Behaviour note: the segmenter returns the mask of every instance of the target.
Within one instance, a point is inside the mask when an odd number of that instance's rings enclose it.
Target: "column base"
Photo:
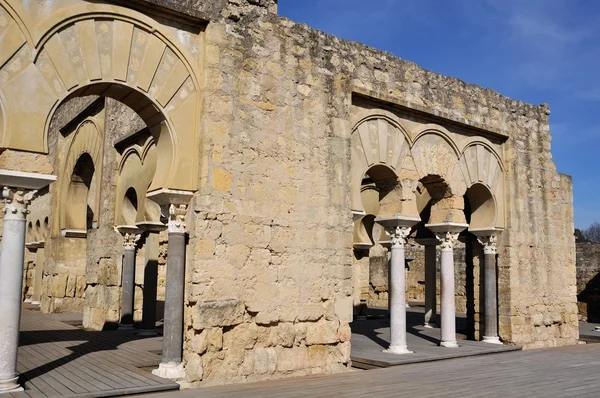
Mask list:
[[[431,325],[432,324],[426,323],[422,326],[425,328],[429,329],[433,329],[435,327]]]
[[[497,344],[501,345],[503,344],[500,340],[498,336],[483,336],[482,342],[487,343],[493,344]]]
[[[24,301],[24,303],[31,303],[34,301],[30,298],[26,298]]]
[[[459,346],[456,341],[444,341],[440,342],[440,344],[441,347],[450,348],[458,348]]]
[[[31,302],[30,304],[38,306],[42,304],[41,303],[40,301],[34,301],[36,300],[32,301]]]
[[[118,326],[118,330],[125,330],[129,331],[130,330],[134,330],[134,325],[132,324],[119,324]]]
[[[185,371],[182,363],[169,362],[167,363],[160,363],[158,369],[152,370],[152,374],[162,378],[175,380],[178,379],[183,379],[185,376]]]
[[[415,353],[412,351],[408,350],[406,345],[402,346],[391,346],[387,349],[386,349],[381,352],[392,354],[406,354]]]
[[[600,332],[600,326],[595,326],[593,331]]]
[[[16,377],[4,380],[0,380],[0,394],[6,393],[10,393],[24,391],[24,389],[18,382],[18,376]]]

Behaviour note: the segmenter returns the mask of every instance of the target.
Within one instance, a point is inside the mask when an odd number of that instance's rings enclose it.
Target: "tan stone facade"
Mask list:
[[[467,223],[471,232],[484,227],[503,231],[498,242],[498,302],[500,338],[506,343],[534,347],[574,344],[578,336],[571,178],[557,173],[550,154],[549,109],[505,98],[495,92],[430,72],[380,51],[333,37],[276,15],[276,1],[222,0],[188,8],[185,1],[139,0],[129,2],[66,0],[38,7],[32,1],[0,0],[0,168],[57,175],[57,180],[31,204],[25,295],[34,297],[35,274],[40,269],[42,311],[83,311],[84,326],[98,330],[116,326],[121,318],[124,240],[117,227],[137,228],[142,237],[137,242],[134,319],[142,322],[144,305],[150,297],[167,301],[169,251],[166,239],[176,225],[187,232],[184,293],[183,385],[231,383],[306,374],[339,372],[350,368],[350,323],[360,304],[369,300],[370,262],[384,261],[386,237],[374,223],[375,217],[399,215],[422,218],[412,237],[425,233],[424,223]],[[473,337],[479,338],[481,244],[465,231],[464,279],[472,298],[455,297],[460,308],[473,307]],[[169,233],[163,229],[170,213]]]

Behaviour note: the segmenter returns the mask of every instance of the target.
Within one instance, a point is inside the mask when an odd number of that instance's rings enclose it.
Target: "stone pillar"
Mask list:
[[[440,344],[442,347],[453,348],[458,347],[456,336],[455,292],[454,268],[453,247],[458,238],[459,232],[469,226],[465,224],[449,223],[442,223],[440,224],[427,224],[426,227],[436,234],[437,238],[441,241],[441,257],[440,261],[441,277],[441,340]]]
[[[184,370],[182,364],[183,338],[183,320],[185,277],[186,247],[185,217],[187,212],[188,205],[182,204],[177,205],[170,204],[169,209],[168,232],[168,247],[166,273],[165,308],[162,359],[158,369],[153,370],[153,374],[163,378],[176,379],[184,377]]]
[[[124,251],[122,269],[122,296],[121,315],[120,328],[133,328],[134,299],[135,291],[135,278],[136,256],[136,243],[141,236],[136,228],[118,227],[119,232],[123,233],[123,239]]]
[[[496,256],[497,254],[497,238],[500,231],[495,229],[483,230],[471,230],[470,232],[477,236],[479,243],[482,244],[484,253],[484,287],[485,291],[484,304],[485,318],[483,342],[495,344],[502,344],[498,335],[498,321],[497,298]]]
[[[436,239],[420,239],[416,241],[425,247],[425,295],[424,318],[424,328],[433,328],[437,321],[436,307],[437,303],[436,266],[436,246],[441,243]]]
[[[0,316],[0,344],[0,393],[19,391],[23,390],[18,383],[17,362],[21,309],[22,302],[23,268],[24,257],[27,208],[36,192],[15,188],[3,187],[2,194],[5,206],[4,211],[2,242],[2,248],[0,254],[0,312],[3,316]]]
[[[391,334],[390,347],[383,352],[395,354],[402,354],[413,353],[407,349],[406,332],[406,295],[405,282],[406,278],[405,263],[405,247],[406,240],[411,231],[411,226],[419,222],[419,219],[413,218],[396,216],[388,218],[376,218],[376,222],[382,225],[391,239],[391,258],[388,278],[389,278],[388,286],[390,319],[390,336]]]

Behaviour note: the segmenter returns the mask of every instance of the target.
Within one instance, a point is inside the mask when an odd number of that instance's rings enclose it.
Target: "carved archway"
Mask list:
[[[57,108],[64,100],[74,96],[93,94],[114,98],[133,108],[146,123],[155,139],[157,148],[161,155],[151,190],[172,189],[195,191],[197,182],[197,171],[188,164],[197,164],[198,151],[189,149],[197,147],[198,77],[197,62],[170,38],[170,34],[153,20],[135,11],[119,6],[89,3],[60,8],[40,23],[25,30],[17,23],[14,8],[8,13],[12,1],[0,0],[1,14],[6,16],[11,35],[0,35],[0,77],[0,90],[7,99],[6,117],[11,126],[2,139],[2,147],[32,152],[47,152],[47,133],[50,121]]]
[[[459,163],[467,188],[467,197],[472,207],[474,206],[478,213],[471,216],[471,228],[485,228],[490,227],[505,228],[505,211],[504,194],[505,186],[504,167],[498,154],[489,146],[482,142],[473,142],[464,149],[461,155]]]

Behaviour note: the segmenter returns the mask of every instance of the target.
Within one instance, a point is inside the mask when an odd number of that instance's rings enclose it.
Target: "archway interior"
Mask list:
[[[122,209],[122,220],[124,225],[135,225],[137,216],[138,206],[138,197],[136,192],[134,188],[129,188],[126,192],[123,202]]]
[[[66,207],[66,229],[75,230],[85,230],[93,228],[94,216],[94,206],[95,194],[90,195],[90,191],[94,192],[96,188],[93,187],[95,170],[94,164],[91,156],[87,153],[83,153],[78,160],[71,175],[68,192],[68,204]]]
[[[365,173],[361,186],[361,197],[364,209],[367,214],[362,221],[363,226],[372,244],[389,241],[389,239],[381,227],[375,223],[375,217],[383,217],[395,215],[398,206],[397,197],[394,192],[400,185],[397,175],[389,167],[382,165],[377,165],[372,167]]]

